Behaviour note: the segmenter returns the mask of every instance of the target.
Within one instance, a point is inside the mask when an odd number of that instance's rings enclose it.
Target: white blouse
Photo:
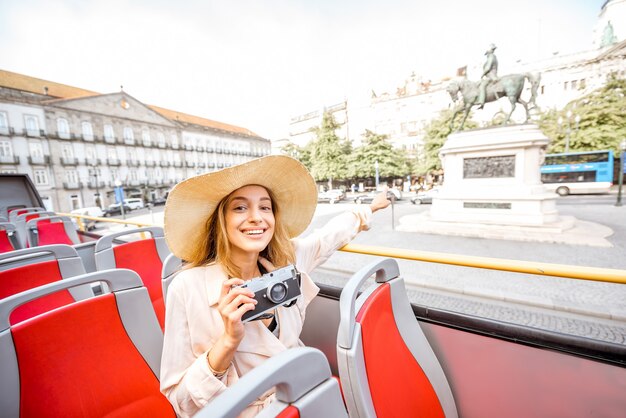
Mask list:
[[[369,229],[372,213],[369,205],[362,205],[334,217],[324,227],[314,231],[304,238],[294,238],[294,242],[297,268],[301,274],[301,296],[296,304],[290,308],[278,307],[277,312],[280,327],[278,339],[261,321],[252,321],[245,323],[245,335],[238,347],[233,362],[225,375],[218,379],[209,370],[206,355],[213,345],[224,332],[224,324],[216,307],[222,284],[227,277],[220,264],[198,267],[182,271],[176,276],[169,287],[167,295],[164,340],[160,376],[160,391],[169,399],[179,417],[191,417],[215,397],[222,393],[242,376],[268,358],[287,349],[303,345],[299,338],[303,325],[306,307],[320,290],[308,275],[314,268],[322,264],[338,249],[350,242],[360,231]],[[252,417],[273,400],[274,390],[270,390],[244,410],[240,417]]]

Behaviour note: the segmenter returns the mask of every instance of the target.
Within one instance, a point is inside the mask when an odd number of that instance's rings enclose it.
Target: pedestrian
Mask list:
[[[317,193],[315,181],[301,163],[287,156],[267,156],[236,166],[190,178],[176,185],[170,193],[165,208],[165,237],[172,252],[186,262],[186,266],[174,279],[168,288],[161,372],[161,389],[180,417],[190,417],[213,399],[223,393],[242,376],[272,356],[287,349],[304,345],[299,339],[307,306],[320,290],[308,275],[339,248],[350,242],[360,231],[368,229],[373,212],[387,207],[390,203],[385,193],[379,194],[370,205],[359,205],[335,217],[324,227],[302,238],[297,238],[309,225],[317,205]],[[241,316],[255,308],[254,293],[241,286],[246,280],[291,264],[301,273],[300,294],[294,306],[278,306],[266,318],[244,322]],[[254,401],[242,414],[242,418],[254,416],[275,399],[273,388]]]

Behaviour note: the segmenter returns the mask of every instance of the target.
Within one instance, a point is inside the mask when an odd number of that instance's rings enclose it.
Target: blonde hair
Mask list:
[[[215,210],[207,220],[205,224],[205,232],[204,237],[200,245],[194,248],[193,255],[188,261],[188,267],[193,267],[207,265],[219,262],[230,277],[241,277],[241,270],[231,259],[231,248],[226,229],[226,210],[234,195],[234,191],[219,202]],[[295,252],[286,228],[282,221],[280,208],[271,190],[261,186],[266,190],[272,203],[272,210],[275,220],[274,233],[268,245],[260,254],[277,267],[282,267],[286,265],[295,263]]]

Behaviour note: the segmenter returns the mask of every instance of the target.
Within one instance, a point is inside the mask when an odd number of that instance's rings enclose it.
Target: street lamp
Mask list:
[[[566,114],[567,122],[566,134],[565,153],[569,153],[569,149],[571,130],[571,118],[573,114],[571,110],[568,110]],[[580,115],[576,114],[574,119],[575,125],[575,130],[578,130],[579,126],[580,119]],[[559,117],[558,123],[560,129],[563,124],[563,117]]]
[[[618,193],[617,200],[615,206],[622,206],[622,192],[623,178],[626,165],[625,159],[626,151],[626,138],[621,141],[620,146],[621,153],[620,154],[620,163],[618,173]]]
[[[100,198],[99,186],[98,171],[97,167],[94,163],[92,166],[92,172],[95,178],[96,199],[97,206],[101,208],[102,208],[101,197]]]

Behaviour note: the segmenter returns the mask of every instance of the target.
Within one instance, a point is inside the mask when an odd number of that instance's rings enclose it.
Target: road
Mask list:
[[[403,260],[399,260],[400,270],[406,282],[411,301],[415,303],[529,326],[622,344],[626,344],[626,285],[494,271]],[[626,206],[615,207],[615,194],[559,197],[557,207],[561,215],[574,216],[578,219],[603,225],[612,229],[614,233],[607,238],[613,247],[605,248],[587,246],[473,238],[397,231],[392,228],[392,217],[396,225],[401,217],[430,210],[431,205],[412,205],[407,199],[397,202],[393,208],[375,213],[371,229],[358,235],[353,243],[408,249],[572,265],[600,267],[626,270]],[[375,260],[373,256],[338,252],[312,274],[314,280],[341,287],[359,268]],[[349,210],[353,203],[340,202],[333,205],[320,204],[312,223],[305,234],[323,225],[339,211]],[[154,218],[158,224],[162,218],[163,206],[155,207],[151,216],[146,209],[131,213],[133,218],[140,214],[145,223]]]

